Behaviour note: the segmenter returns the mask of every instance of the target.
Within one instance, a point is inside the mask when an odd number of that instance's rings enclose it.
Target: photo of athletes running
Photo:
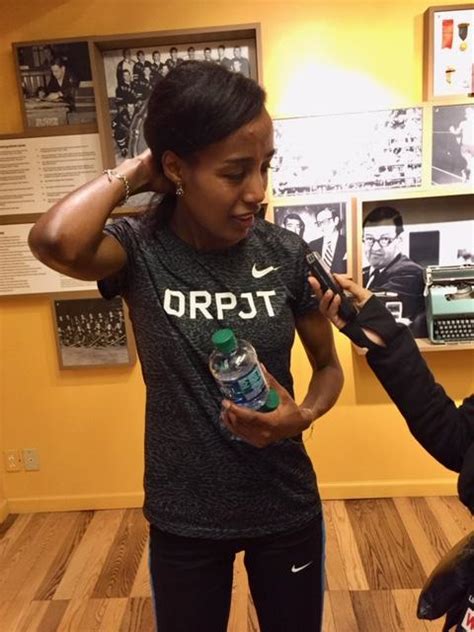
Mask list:
[[[433,148],[432,169],[432,184],[436,185],[451,184],[474,184],[474,105],[450,105],[433,108],[433,123],[432,144]]]

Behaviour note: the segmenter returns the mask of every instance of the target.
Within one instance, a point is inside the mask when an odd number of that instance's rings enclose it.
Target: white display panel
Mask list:
[[[45,212],[59,199],[99,174],[102,170],[102,162],[99,138],[98,134],[77,135],[0,139],[0,216],[23,214],[33,214]]]
[[[0,296],[32,294],[42,294],[47,293],[97,289],[96,283],[69,278],[45,266],[34,257],[29,248],[27,240],[32,224],[10,224],[0,226]]]

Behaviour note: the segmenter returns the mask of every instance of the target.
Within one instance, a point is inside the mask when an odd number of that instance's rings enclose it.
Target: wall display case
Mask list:
[[[275,223],[299,233],[311,248],[319,252],[334,271],[346,273],[379,292],[396,317],[410,326],[422,347],[428,348],[424,298],[426,270],[430,267],[473,265],[473,203],[471,188],[473,181],[472,129],[474,110],[468,95],[472,90],[474,5],[430,8],[425,15],[425,90],[428,99],[439,99],[440,103],[354,113],[276,119],[274,123],[276,150],[268,195]],[[34,259],[27,246],[27,234],[36,218],[58,199],[107,167],[112,169],[128,157],[136,156],[147,147],[142,133],[147,103],[152,87],[174,67],[189,59],[206,60],[261,81],[260,25],[246,24],[202,29],[127,34],[48,41],[14,43],[13,48],[25,133],[0,137],[0,228],[2,277],[0,296],[95,290],[95,284],[70,279],[48,269]],[[385,278],[374,280],[374,252],[385,250],[393,252],[403,276],[402,284],[393,289],[393,264],[385,263]],[[391,235],[383,234],[370,215],[379,206],[395,209]],[[132,195],[126,207],[117,207],[115,214],[132,213],[144,208],[150,201],[151,194]],[[63,366],[69,364],[60,348],[60,360]],[[372,225],[370,233],[362,228],[363,223]],[[259,214],[265,217],[266,203]]]
[[[474,4],[430,7],[424,14],[424,98],[428,101],[439,99],[456,99],[472,97],[474,93]]]
[[[36,42],[22,42],[13,44],[13,49],[20,102],[25,129],[35,128],[45,135],[62,133],[67,134],[78,132],[97,132],[97,117],[88,42],[87,38],[64,40],[48,40]]]
[[[52,306],[59,365],[61,369],[100,367],[129,366],[135,362],[136,356],[131,329],[123,301],[119,297],[108,301],[102,298],[96,293],[76,293],[73,297],[65,295],[52,296]]]

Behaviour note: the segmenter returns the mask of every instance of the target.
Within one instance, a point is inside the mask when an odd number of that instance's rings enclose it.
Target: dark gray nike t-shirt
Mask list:
[[[213,349],[211,336],[218,328],[231,327],[238,337],[251,341],[264,365],[289,392],[293,394],[293,381],[289,370],[291,349],[295,334],[295,317],[317,307],[306,279],[305,244],[297,235],[259,219],[246,239],[227,250],[216,252],[199,252],[181,240],[168,227],[151,231],[140,218],[121,218],[106,227],[106,232],[116,238],[127,252],[127,264],[119,274],[99,282],[100,291],[108,299],[120,293],[128,303],[146,388],[145,474],[145,517],[160,529],[187,537],[226,538],[264,535],[298,529],[316,517],[321,508],[312,464],[300,439],[284,440],[261,450],[236,439],[218,422],[222,397],[208,367],[208,358]]]

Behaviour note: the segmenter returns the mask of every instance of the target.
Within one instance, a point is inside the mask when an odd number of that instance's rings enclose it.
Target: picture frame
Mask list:
[[[474,231],[474,194],[465,192],[448,193],[440,190],[425,190],[410,194],[404,192],[395,198],[392,192],[368,195],[357,200],[356,222],[355,233],[357,244],[355,256],[355,281],[372,291],[386,304],[397,320],[409,327],[422,350],[435,350],[439,348],[427,341],[425,282],[426,266],[472,266],[474,262],[474,250],[472,238]],[[386,217],[383,222],[375,210],[382,208],[394,209],[401,216],[400,233],[396,227],[398,220]],[[371,244],[367,236],[375,240],[387,237],[393,241],[386,246]],[[474,343],[466,342],[452,347],[457,349],[474,347]],[[379,275],[371,275],[378,266],[383,272]],[[372,245],[373,250],[372,257],[368,251]]]
[[[432,135],[431,184],[435,186],[449,185],[474,186],[474,151],[472,147],[472,138],[474,127],[474,101],[472,104],[440,105],[432,106]]]
[[[261,80],[260,53],[260,28],[258,24],[136,34],[125,34],[91,39],[91,43],[94,80],[98,87],[97,94],[98,120],[104,160],[107,167],[113,168],[127,157],[132,157],[140,153],[146,148],[142,128],[146,110],[147,99],[155,82],[161,78],[167,69],[192,55],[201,60],[210,55],[210,61],[218,62],[220,51],[225,55],[219,63],[236,65],[236,51],[239,50],[240,62],[239,70],[257,81]],[[142,193],[131,197],[124,211],[142,210],[150,201],[152,194]]]
[[[459,5],[448,5],[429,7],[424,14],[424,28],[423,41],[424,45],[423,84],[424,97],[425,101],[456,99],[474,97],[474,3]]]
[[[25,42],[16,42],[12,44],[18,91],[24,129],[29,130],[34,129],[39,135],[86,133],[97,132],[97,116],[95,100],[95,86],[92,74],[89,37],[67,39],[55,39]]]
[[[60,370],[69,369],[124,367],[133,365],[137,359],[131,326],[123,300],[119,297],[109,300],[102,298],[98,292],[77,292],[69,295],[57,294],[51,296],[51,304],[55,337],[58,356],[58,362]]]
[[[333,273],[347,274],[351,277],[353,273],[352,254],[352,204],[350,198],[340,199],[312,200],[304,204],[289,204],[273,203],[273,210],[274,223],[297,234],[305,240],[311,250],[316,251],[321,255]]]
[[[422,184],[422,160],[424,113],[423,107],[403,107],[392,109],[350,113],[274,119],[276,152],[273,161],[271,179],[273,198],[329,194],[335,192],[398,188],[419,188]]]

